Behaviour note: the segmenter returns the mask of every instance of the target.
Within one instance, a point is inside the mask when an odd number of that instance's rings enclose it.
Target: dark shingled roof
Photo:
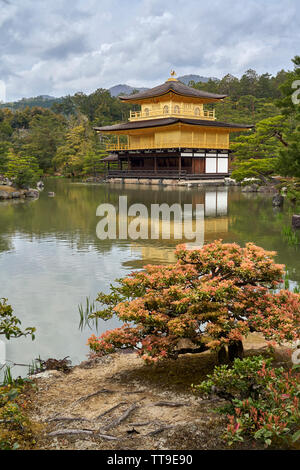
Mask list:
[[[211,93],[204,91],[192,88],[176,80],[171,80],[164,83],[151,89],[127,96],[120,96],[119,98],[123,101],[133,101],[156,97],[166,94],[171,91],[177,94],[182,96],[193,97],[211,100],[217,100],[226,98],[227,95],[222,95]]]
[[[161,119],[156,119],[139,121],[123,123],[110,126],[101,127],[97,127],[93,128],[97,131],[110,132],[117,131],[139,129],[145,128],[158,127],[176,124],[180,123],[200,126],[211,127],[219,127],[237,129],[250,129],[255,126],[249,125],[230,123],[228,123],[217,121],[194,119],[182,118],[159,118]]]

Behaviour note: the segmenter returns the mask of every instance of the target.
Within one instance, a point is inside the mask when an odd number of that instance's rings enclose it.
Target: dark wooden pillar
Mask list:
[[[154,172],[156,175],[157,171],[157,158],[155,155],[154,160]]]
[[[181,156],[180,154],[179,159],[179,178],[181,175],[182,165]]]

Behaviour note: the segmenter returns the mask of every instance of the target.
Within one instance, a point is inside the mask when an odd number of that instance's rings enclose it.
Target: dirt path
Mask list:
[[[214,354],[205,353],[181,358],[176,361],[168,361],[160,366],[149,368],[134,354],[117,354],[92,361],[88,361],[75,368],[67,375],[56,371],[47,372],[37,379],[38,392],[33,394],[30,417],[34,422],[43,423],[41,434],[37,437],[38,449],[114,449],[118,450],[147,449],[155,450],[172,449],[221,449],[225,448],[222,436],[226,419],[212,412],[218,402],[201,400],[193,395],[190,387],[191,383],[199,383],[213,368],[215,358]],[[247,345],[252,350],[264,346],[260,339],[254,338]]]

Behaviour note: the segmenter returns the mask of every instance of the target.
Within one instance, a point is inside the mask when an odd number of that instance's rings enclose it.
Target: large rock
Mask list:
[[[225,186],[237,186],[241,184],[236,181],[236,180],[229,177],[225,178],[224,177],[224,182]]]
[[[25,192],[25,196],[29,198],[35,198],[39,197],[39,192],[38,190],[30,189]]]
[[[243,186],[242,192],[257,192],[259,188],[259,185],[255,184],[251,184],[253,185],[248,185],[244,187]]]
[[[266,185],[265,186],[261,186],[258,190],[259,193],[265,193],[276,194],[278,192],[276,188],[274,186]]]
[[[16,191],[11,193],[11,197],[14,199],[20,198],[22,194],[20,193],[22,192]]]
[[[284,202],[284,197],[280,194],[278,194],[274,196],[273,199],[272,203],[274,207],[282,207]]]
[[[0,200],[4,200],[9,199],[9,193],[5,191],[0,191]]]
[[[293,215],[292,220],[292,227],[298,229],[300,229],[300,215]]]

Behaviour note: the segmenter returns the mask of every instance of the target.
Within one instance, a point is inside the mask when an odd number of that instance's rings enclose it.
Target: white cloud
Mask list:
[[[221,77],[230,72],[239,75],[249,68],[254,68],[260,73],[266,72],[275,73],[282,68],[291,68],[290,59],[299,52],[299,28],[297,22],[297,0],[287,0],[283,3],[278,0],[242,0],[238,3],[234,0],[211,0],[207,2],[196,0],[74,0],[72,4],[66,0],[55,0],[48,2],[41,0],[11,0],[9,6],[0,1],[0,78],[6,82],[8,99],[47,94],[58,96],[79,91],[89,92],[101,87],[109,87],[118,83],[126,83],[136,86],[154,86],[167,78],[171,69],[175,68],[178,74],[193,73]]]

